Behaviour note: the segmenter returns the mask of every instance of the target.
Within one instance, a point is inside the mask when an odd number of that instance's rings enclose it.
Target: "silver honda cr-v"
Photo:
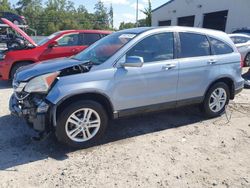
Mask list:
[[[241,57],[230,38],[223,32],[211,30],[185,27],[164,27],[162,28],[139,28],[120,31],[112,34],[102,39],[74,57],[53,60],[27,66],[19,69],[13,81],[14,93],[10,100],[10,109],[12,113],[25,118],[28,124],[38,131],[45,133],[55,131],[58,140],[71,146],[82,147],[95,143],[103,134],[107,126],[109,119],[123,117],[148,112],[192,104],[200,104],[201,108],[208,117],[214,117],[223,113],[230,99],[234,99],[235,95],[242,90],[244,82],[241,76]]]

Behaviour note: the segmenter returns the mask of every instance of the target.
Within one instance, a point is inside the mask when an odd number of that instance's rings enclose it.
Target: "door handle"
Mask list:
[[[163,66],[162,69],[164,70],[168,70],[172,69],[176,67],[176,65],[172,64],[167,64]]]
[[[208,64],[212,65],[217,63],[218,61],[219,60],[212,59],[208,61]]]

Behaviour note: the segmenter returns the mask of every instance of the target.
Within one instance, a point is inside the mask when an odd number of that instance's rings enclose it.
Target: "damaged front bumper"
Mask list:
[[[34,104],[30,105],[30,101],[19,101],[15,95],[16,94],[13,94],[10,99],[9,104],[9,109],[11,112],[11,114],[25,119],[30,126],[35,130],[40,132],[49,131],[50,125],[50,111],[49,113],[50,106],[51,105],[46,102],[41,100],[37,100]]]

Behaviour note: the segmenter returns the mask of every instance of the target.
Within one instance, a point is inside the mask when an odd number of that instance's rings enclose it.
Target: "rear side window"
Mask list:
[[[234,50],[227,44],[226,43],[214,38],[210,37],[209,36],[210,43],[211,41],[212,48],[215,54],[217,55],[228,54],[233,52]]]
[[[173,59],[174,57],[174,38],[173,33],[163,33],[159,34],[156,34],[148,37],[144,39],[137,44],[131,49],[129,51],[126,56],[138,56],[143,57],[145,63],[150,62],[160,61]]]
[[[210,51],[210,47],[209,42],[206,36],[204,35],[189,33],[179,33],[181,46],[180,57],[181,58],[196,57],[203,56],[207,56],[211,54]]]
[[[82,45],[90,46],[91,45],[100,39],[102,37],[98,34],[92,33],[84,33],[82,39],[82,43],[81,41]]]

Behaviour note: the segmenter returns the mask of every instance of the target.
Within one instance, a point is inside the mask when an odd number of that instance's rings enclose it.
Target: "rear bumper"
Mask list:
[[[12,115],[19,116],[17,117],[23,118],[27,121],[30,126],[35,130],[41,132],[47,131],[49,123],[49,110],[48,105],[45,103],[42,104],[36,108],[22,108],[15,96],[14,94],[13,94],[10,99],[9,104],[9,109]],[[45,107],[44,109],[44,104],[47,105],[46,109]]]
[[[235,95],[236,95],[243,91],[243,88],[242,88],[235,90]]]
[[[234,95],[236,95],[240,93],[244,88],[244,85],[245,81],[242,77],[240,80],[241,81],[239,81],[235,84],[235,88]]]

